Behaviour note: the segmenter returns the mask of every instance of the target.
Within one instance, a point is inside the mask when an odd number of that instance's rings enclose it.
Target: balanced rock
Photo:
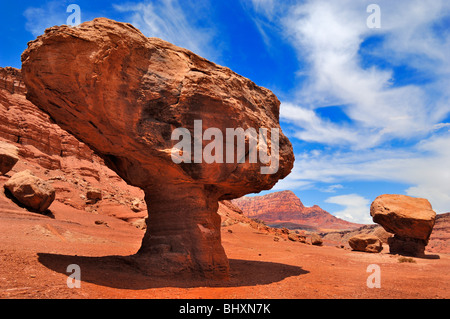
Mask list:
[[[15,199],[26,207],[36,212],[42,213],[49,208],[55,198],[55,191],[51,184],[34,175],[29,169],[15,174],[5,183],[4,188],[8,190]]]
[[[18,153],[18,148],[13,145],[10,144],[2,141],[0,141],[0,175],[4,175],[10,171],[15,165],[18,161],[19,160]]]
[[[189,51],[156,38],[148,38],[131,25],[101,18],[73,27],[67,26],[53,27],[46,30],[45,34],[30,42],[22,57],[23,78],[28,90],[27,98],[47,113],[62,127],[95,150],[110,168],[117,172],[128,184],[144,189],[148,211],[147,228],[136,259],[141,268],[152,272],[161,270],[165,273],[197,271],[208,277],[227,277],[229,269],[228,260],[221,244],[220,217],[217,213],[219,200],[228,200],[272,188],[278,180],[288,175],[293,167],[294,157],[291,142],[282,134],[279,124],[279,101],[272,92],[235,73],[228,68],[219,66]],[[240,128],[244,131],[267,129],[266,144],[257,143],[258,151],[267,150],[270,161],[251,161],[250,145],[255,146],[255,136],[245,135],[245,153],[236,138],[219,140],[218,133]],[[193,146],[194,151],[178,147],[180,135],[188,141],[187,146]],[[215,161],[201,160],[208,148]],[[210,144],[214,136],[213,149]]]
[[[348,242],[350,246],[353,250],[372,253],[378,253],[383,249],[381,240],[377,237],[369,234],[359,234],[350,238]]]
[[[388,241],[391,253],[396,253],[417,256],[423,255],[434,225],[436,214],[428,200],[421,198],[416,198],[404,195],[381,195],[375,199],[371,206],[370,213],[374,222],[380,224],[386,231],[395,234]]]

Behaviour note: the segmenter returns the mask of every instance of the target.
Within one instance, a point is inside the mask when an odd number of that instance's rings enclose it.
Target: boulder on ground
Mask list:
[[[51,184],[34,175],[29,169],[15,174],[5,183],[4,188],[8,190],[15,199],[23,205],[31,210],[41,213],[48,209],[54,200],[55,198],[55,191]]]
[[[302,235],[300,235],[296,233],[290,232],[288,236],[288,239],[292,241],[297,242],[306,243],[306,237]]]
[[[378,253],[383,249],[381,240],[377,237],[369,234],[359,234],[350,238],[348,243],[353,250],[372,253]]]
[[[311,236],[311,243],[312,245],[321,246],[323,244],[323,240],[322,239],[318,234],[314,233]]]
[[[18,153],[18,148],[13,145],[10,144],[2,141],[0,141],[0,175],[4,175],[10,171],[15,165],[18,161],[19,160]]]

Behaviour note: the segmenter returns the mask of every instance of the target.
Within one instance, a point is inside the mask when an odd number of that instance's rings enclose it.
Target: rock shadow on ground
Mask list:
[[[144,273],[137,264],[135,256],[109,256],[95,257],[64,255],[45,253],[38,253],[38,261],[47,268],[59,273],[69,276],[67,269],[68,265],[77,264],[80,268],[81,282],[85,282],[108,287],[120,289],[143,290],[145,289],[175,287],[179,288],[210,287],[231,287],[263,285],[281,281],[288,277],[303,275],[310,272],[301,268],[302,267],[273,262],[230,259],[230,278],[226,280],[222,280],[204,279],[197,275],[188,274],[170,275],[163,276]]]

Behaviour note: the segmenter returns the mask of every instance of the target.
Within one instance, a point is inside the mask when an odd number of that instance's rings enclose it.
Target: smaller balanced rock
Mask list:
[[[428,200],[422,198],[418,198],[402,195],[381,195],[375,199],[371,206],[370,212],[374,222],[380,224],[386,231],[394,234],[394,236],[388,239],[390,253],[414,256],[419,257],[424,255],[425,249],[435,223],[436,214]]]

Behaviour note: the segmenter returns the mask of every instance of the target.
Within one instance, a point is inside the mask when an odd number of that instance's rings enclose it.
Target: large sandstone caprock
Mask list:
[[[370,213],[374,222],[380,224],[388,232],[396,234],[387,240],[390,248],[390,253],[394,253],[405,254],[415,256],[422,256],[431,234],[435,221],[436,214],[428,200],[421,198],[416,198],[404,195],[381,195],[376,198],[371,205]]]
[[[62,127],[95,150],[125,181],[144,190],[148,207],[147,230],[138,253],[139,261],[152,272],[157,269],[166,272],[199,271],[206,276],[226,277],[229,269],[228,260],[221,245],[220,218],[217,212],[219,200],[238,198],[246,194],[269,189],[280,179],[289,174],[293,166],[294,158],[291,143],[281,132],[279,124],[279,101],[273,93],[224,67],[219,66],[191,52],[156,38],[148,38],[131,25],[100,18],[74,28],[66,26],[54,27],[46,30],[45,34],[30,42],[22,57],[22,73],[28,92],[28,99],[45,111]],[[195,149],[192,156],[195,162],[175,163],[172,157],[174,147],[180,140],[172,140],[172,132],[180,127],[195,136],[196,123],[201,123],[200,134],[208,128],[225,133],[227,129],[279,129],[279,148],[271,142],[273,134],[267,136],[267,150],[278,150],[277,167],[268,174],[262,174],[262,168],[274,168],[274,161],[237,163],[237,159],[227,163],[199,161]],[[222,140],[223,151],[238,141]],[[204,139],[199,146],[205,147],[211,141]],[[246,138],[245,145],[253,145],[251,138]],[[246,151],[242,156],[249,157],[250,152]],[[192,139],[194,149],[198,140]],[[177,152],[180,157],[188,154]]]

